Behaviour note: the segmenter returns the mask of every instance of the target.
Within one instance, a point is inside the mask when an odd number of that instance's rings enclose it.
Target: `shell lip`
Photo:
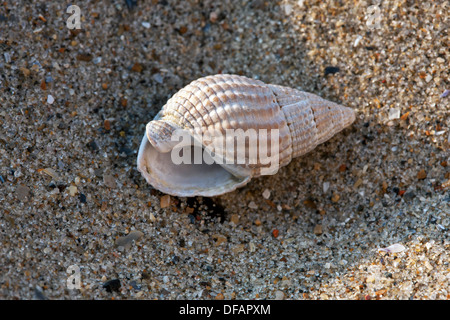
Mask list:
[[[139,151],[137,161],[137,169],[141,173],[148,183],[161,192],[175,196],[186,197],[202,196],[209,197],[216,196],[233,191],[236,189],[245,185],[251,180],[251,176],[245,176],[237,177],[218,164],[207,165],[185,164],[176,165],[171,161],[170,152],[164,153],[158,151],[151,143],[146,135],[143,136]]]

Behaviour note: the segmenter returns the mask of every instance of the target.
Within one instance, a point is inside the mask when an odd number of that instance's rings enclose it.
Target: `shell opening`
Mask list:
[[[172,161],[171,152],[161,152],[156,149],[144,134],[139,151],[137,163],[138,169],[147,181],[154,187],[162,192],[176,196],[183,196],[187,197],[196,196],[213,196],[222,194],[231,191],[248,183],[251,177],[236,177],[220,165],[215,163],[209,164],[203,162],[200,164],[193,163],[189,164],[184,163],[176,164]],[[194,154],[195,150],[199,146],[192,146],[191,154]]]

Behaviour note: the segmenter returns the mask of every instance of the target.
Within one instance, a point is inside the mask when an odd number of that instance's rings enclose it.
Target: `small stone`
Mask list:
[[[165,195],[160,198],[160,207],[162,208],[166,208],[170,206],[171,200],[170,195]]]
[[[235,214],[232,214],[231,217],[231,219],[230,219],[232,223],[235,223],[233,224],[237,225],[239,221],[239,215]]]
[[[97,151],[99,148],[95,140],[91,140],[91,141],[86,144],[86,145],[89,149],[93,151]]]
[[[330,183],[328,182],[324,182],[323,185],[323,193],[326,193],[328,190],[330,186]]]
[[[293,9],[293,6],[290,4],[285,4],[284,7],[284,11],[286,16],[288,16],[292,13]]]
[[[47,103],[49,104],[53,104],[53,103],[55,100],[53,96],[52,95],[48,95],[47,99]]]
[[[360,177],[355,183],[353,187],[355,189],[357,189],[363,182],[363,181]]]
[[[425,170],[423,169],[419,171],[417,175],[417,178],[420,180],[422,180],[426,178],[427,176],[427,174]]]
[[[103,284],[103,288],[105,288],[107,292],[112,293],[113,291],[118,292],[119,292],[121,285],[121,284],[119,279],[113,279],[108,281],[107,281]]]
[[[104,174],[103,177],[103,181],[106,187],[107,186],[108,188],[112,188],[112,189],[117,187],[116,181],[114,177],[112,175],[108,174]]]
[[[30,75],[31,71],[28,69],[24,67],[21,67],[20,70],[26,78],[27,77]]]
[[[285,295],[284,292],[283,292],[279,290],[275,292],[275,300],[283,300],[285,299]]]
[[[322,225],[318,224],[314,227],[314,234],[316,235],[320,235],[324,232],[323,231]]]
[[[83,193],[80,193],[79,195],[79,199],[81,203],[85,203],[87,202],[86,197]]]
[[[185,26],[181,26],[179,29],[179,31],[180,35],[184,35],[188,30],[189,29]]]
[[[216,234],[211,237],[216,240],[215,245],[215,246],[219,246],[220,244],[225,243],[227,242],[227,238],[225,236],[218,234]]]
[[[224,295],[221,293],[220,293],[216,295],[215,300],[224,300]]]
[[[89,53],[81,53],[77,55],[76,59],[80,61],[89,62],[93,59],[93,55]]]
[[[142,73],[143,68],[142,64],[141,64],[137,62],[135,63],[134,64],[131,69],[132,71],[140,73],[141,71]]]
[[[130,249],[133,242],[139,240],[144,234],[140,231],[136,230],[132,230],[128,235],[121,237],[118,238],[115,243],[117,247],[118,246],[121,246],[125,248],[126,249]]]
[[[266,188],[262,194],[263,198],[265,199],[269,199],[271,193],[270,190],[267,189]]]
[[[210,23],[211,22],[213,23],[217,22],[218,18],[218,16],[217,12],[211,12],[209,16]]]
[[[151,26],[152,25],[148,22],[143,22],[141,23],[144,28],[149,29]]]
[[[68,189],[70,196],[75,196],[78,191],[77,187],[72,185],[68,187]]]
[[[11,62],[11,58],[9,53],[8,52],[4,52],[5,63],[6,62],[8,64]]]
[[[311,209],[317,210],[317,206],[315,202],[313,202],[315,201],[311,199],[307,199],[303,201],[303,204],[307,207]]]
[[[232,250],[233,253],[236,254],[243,252],[245,248],[245,245],[243,244],[239,244],[235,246]]]
[[[335,193],[334,193],[331,199],[333,203],[334,202],[337,203],[340,199],[340,198],[339,194]]]
[[[400,117],[400,109],[398,108],[391,108],[390,110],[389,108],[388,120],[390,120],[399,119]]]
[[[339,72],[341,70],[337,67],[331,66],[329,66],[325,68],[324,73],[326,77],[329,74],[334,74]]]
[[[408,117],[410,113],[411,112],[407,112],[403,114],[400,119],[403,121],[405,121]]]
[[[45,173],[54,179],[55,180],[59,179],[58,178],[58,175],[55,170],[54,170],[51,168],[46,168],[41,171]]]
[[[253,209],[257,209],[258,208],[257,204],[253,201],[251,201],[248,205],[249,208]]]
[[[105,130],[109,131],[110,129],[111,131],[111,126],[110,121],[106,119],[105,121],[104,119],[104,126]]]
[[[17,187],[16,192],[17,198],[22,201],[29,197],[30,189],[26,186],[21,185]]]
[[[329,298],[329,296],[327,294],[323,293],[320,294],[320,299],[323,300],[328,300]]]
[[[161,74],[157,73],[155,74],[154,74],[152,78],[158,83],[161,84],[163,83],[163,78]]]

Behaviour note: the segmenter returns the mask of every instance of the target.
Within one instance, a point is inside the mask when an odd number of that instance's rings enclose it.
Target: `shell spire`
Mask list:
[[[278,85],[266,84],[261,81],[235,75],[213,75],[195,80],[171,97],[153,120],[148,122],[138,155],[138,169],[149,183],[163,192],[178,196],[213,196],[232,191],[248,183],[252,177],[274,173],[281,167],[287,165],[293,158],[306,154],[355,121],[355,114],[353,110],[321,98],[317,95]],[[197,161],[199,153],[202,161]]]

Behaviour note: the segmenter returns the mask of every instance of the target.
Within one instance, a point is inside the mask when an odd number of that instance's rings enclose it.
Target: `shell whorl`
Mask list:
[[[261,81],[237,75],[214,75],[195,80],[172,96],[162,108],[153,121],[147,123],[146,136],[151,145],[160,152],[169,152],[175,144],[169,139],[175,129],[184,129],[192,135],[200,135],[206,132],[219,132],[223,134],[229,129],[255,130],[264,129],[278,129],[279,134],[278,138],[279,152],[277,156],[279,160],[279,167],[286,165],[294,158],[302,155],[312,150],[319,144],[324,142],[349,125],[355,120],[354,110],[323,99],[318,96],[291,88],[278,85],[266,84]],[[229,172],[236,176],[240,175],[250,177],[258,176],[261,172],[261,165],[244,163],[240,165],[222,166]],[[144,174],[142,160],[144,156],[141,150],[138,159],[138,168],[148,180],[153,179]],[[176,190],[162,188],[165,192],[177,195],[186,195]],[[196,193],[200,195],[213,195],[220,194],[213,191],[209,192],[203,191]],[[221,193],[233,190],[224,190],[219,188]],[[209,144],[202,146],[206,149],[210,148]],[[251,149],[249,144],[244,148]],[[211,151],[215,152],[214,147]]]

